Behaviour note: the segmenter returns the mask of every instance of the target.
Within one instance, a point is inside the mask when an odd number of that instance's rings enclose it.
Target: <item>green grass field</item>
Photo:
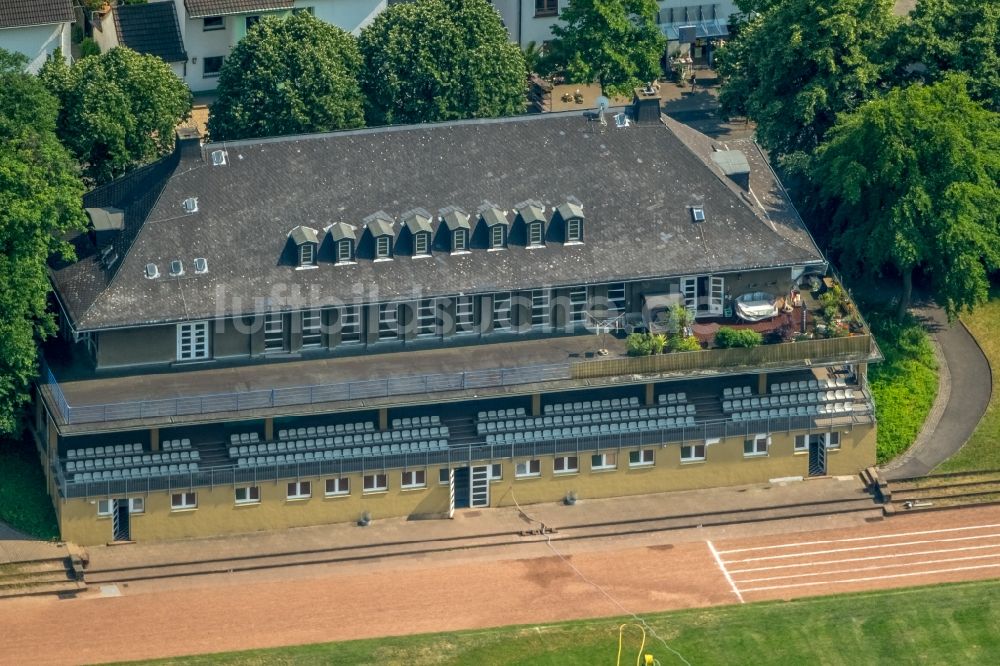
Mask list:
[[[753,664],[783,665],[820,664],[855,666],[862,664],[996,664],[1000,647],[1000,580],[796,600],[700,609],[650,615],[645,618],[657,633],[692,664],[732,665]],[[145,662],[155,664],[270,666],[276,664],[315,665],[461,665],[580,666],[615,665],[620,618],[597,620],[322,644]],[[641,635],[637,629],[629,628],[621,663],[634,665]],[[663,666],[682,663],[649,635],[646,647]]]
[[[996,289],[990,301],[962,319],[974,336],[990,362],[993,380],[993,395],[984,417],[968,442],[955,456],[941,464],[935,471],[940,472],[953,472],[986,469],[1000,469],[1000,289]]]
[[[29,441],[0,440],[0,520],[26,534],[44,539],[59,538],[59,532],[52,504],[45,491],[45,483],[37,453]]]

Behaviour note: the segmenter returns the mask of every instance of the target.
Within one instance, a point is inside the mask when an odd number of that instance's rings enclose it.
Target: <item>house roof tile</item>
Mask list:
[[[187,60],[174,2],[153,2],[152,3],[133,5],[120,5],[114,9],[115,25],[120,43],[140,53],[157,56],[168,62],[179,62]]]
[[[72,5],[72,0],[0,0],[0,29],[9,28],[26,27],[66,22],[73,22],[75,18]]]

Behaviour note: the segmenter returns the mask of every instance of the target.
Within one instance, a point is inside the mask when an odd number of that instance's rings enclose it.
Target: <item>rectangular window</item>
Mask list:
[[[521,478],[528,477],[535,477],[540,475],[540,461],[536,459],[537,460],[528,460],[517,462],[515,466],[515,477]]]
[[[491,481],[495,481],[502,480],[502,464],[491,464],[489,472],[489,477]]]
[[[114,504],[113,500],[109,499],[99,499],[97,505],[97,512],[98,516],[110,516],[113,511]]]
[[[770,438],[766,435],[759,434],[752,438],[744,441],[744,457],[767,456]]]
[[[826,445],[827,449],[840,449],[840,432],[832,432],[827,435],[827,441]]]
[[[376,474],[365,475],[363,481],[363,487],[365,492],[373,492],[386,491],[388,487],[387,480],[387,474],[383,473]]]
[[[416,470],[410,471],[408,470],[401,473],[401,488],[406,489],[421,488],[426,486],[425,470]]]
[[[495,249],[504,247],[504,229],[502,225],[496,225],[491,228],[491,248]]]
[[[218,56],[216,57],[204,57],[202,61],[203,63],[203,78],[214,78],[219,76],[224,62],[224,56]]]
[[[529,225],[529,246],[541,246],[543,241],[543,228],[541,223],[536,222]]]
[[[448,468],[439,468],[439,484],[444,485],[450,485],[450,473]]]
[[[129,506],[129,513],[135,514],[144,513],[144,498],[138,497],[140,498],[131,498],[128,500]]]
[[[213,16],[203,18],[203,31],[210,31],[221,30],[225,28],[224,17],[220,16]]]
[[[493,331],[508,331],[511,327],[511,295],[509,291],[504,293],[498,293],[494,295],[493,306]]]
[[[314,264],[315,255],[314,251],[314,247],[312,243],[305,243],[299,247],[300,253],[300,266],[309,266]]]
[[[558,456],[554,458],[553,468],[554,474],[574,473],[578,471],[578,458],[575,456]]]
[[[283,322],[284,318],[282,314],[265,314],[264,331],[264,348],[266,352],[283,351],[285,347],[284,338]]]
[[[322,345],[321,310],[307,310],[302,313],[302,348],[317,348]]]
[[[348,495],[350,492],[350,487],[349,478],[345,477],[334,478],[326,479],[325,484],[325,496],[339,496]]]
[[[567,242],[577,242],[581,240],[581,221],[575,217],[567,221],[566,232],[566,238]]]
[[[532,322],[532,326],[540,328],[548,326],[550,322],[550,290],[534,290],[531,292],[532,306]]]
[[[616,453],[600,453],[591,456],[591,470],[604,470],[615,469],[617,466]]]
[[[690,445],[681,445],[681,462],[702,461],[706,459],[706,448],[705,444],[694,444]]]
[[[554,16],[558,14],[558,0],[535,0],[535,17]]]
[[[417,315],[417,333],[418,337],[429,337],[434,336],[437,332],[436,304],[434,299],[425,299],[419,301]]]
[[[376,254],[377,258],[385,258],[389,257],[390,243],[389,237],[385,236],[381,236],[377,238],[377,243]]]
[[[608,305],[609,309],[622,314],[625,310],[625,283],[616,283],[608,286]]]
[[[398,336],[398,305],[393,303],[391,304],[378,304],[379,321],[378,340],[395,340]]]
[[[455,314],[456,334],[470,334],[475,332],[475,301],[473,296],[460,296],[455,299],[456,316]]]
[[[260,502],[260,497],[259,486],[235,487],[235,503],[239,505],[244,504],[255,504]]]
[[[177,361],[199,360],[209,358],[208,327],[208,322],[196,322],[177,325]]]
[[[806,451],[808,448],[808,444],[807,435],[796,435],[794,441],[794,451]]]
[[[569,323],[574,325],[587,324],[587,287],[578,287],[570,290],[569,294],[570,304]]]
[[[286,496],[288,500],[306,499],[311,497],[311,482],[306,481],[287,482],[287,492]]]
[[[361,343],[361,329],[360,306],[354,306],[345,306],[339,309],[339,317],[341,332],[341,344]]]
[[[197,506],[197,498],[195,492],[183,492],[179,493],[173,493],[171,496],[171,510],[180,510],[195,509]]]
[[[644,466],[654,465],[654,451],[651,449],[642,449],[644,450],[633,451],[629,452],[629,467]]]
[[[464,251],[466,248],[466,241],[465,230],[460,229],[453,232],[453,251]]]
[[[425,255],[429,254],[429,242],[428,244],[429,234],[423,233],[417,233],[414,238],[414,255]]]
[[[348,262],[352,260],[352,243],[349,239],[344,239],[337,242],[337,262]]]

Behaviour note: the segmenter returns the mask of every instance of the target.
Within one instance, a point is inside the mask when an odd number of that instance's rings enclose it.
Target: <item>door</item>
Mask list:
[[[471,473],[471,483],[470,487],[471,495],[471,501],[470,503],[472,507],[490,507],[489,494],[489,466],[477,466],[472,468]]]
[[[696,315],[697,309],[698,290],[697,285],[698,281],[696,277],[685,277],[681,279],[681,291],[684,304],[692,316]]]
[[[461,467],[454,470],[453,480],[454,486],[454,494],[455,498],[454,505],[455,509],[469,508],[470,504],[470,471],[468,467]]]
[[[130,541],[130,505],[128,499],[115,499],[112,514],[113,541]]]
[[[722,315],[724,304],[724,277],[711,276],[709,280],[709,313],[715,315]]]
[[[826,444],[824,435],[811,435],[809,438],[809,476],[824,476],[827,474],[826,465]]]

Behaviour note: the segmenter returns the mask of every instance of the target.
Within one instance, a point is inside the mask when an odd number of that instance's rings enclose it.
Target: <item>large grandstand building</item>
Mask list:
[[[455,510],[561,500],[570,492],[581,500],[858,471],[875,460],[875,422],[864,370],[879,352],[859,318],[833,338],[818,320],[814,288],[830,286],[827,264],[756,145],[749,141],[720,143],[644,108],[636,118],[571,113],[364,130],[202,145],[197,137],[180,137],[174,154],[85,196],[92,229],[74,239],[78,259],[51,269],[63,326],[61,339],[47,348],[33,425],[64,538],[83,544],[171,539],[393,516],[449,517]],[[691,316],[681,332],[701,341],[703,350],[627,357],[625,333],[661,326],[679,307]],[[717,349],[714,336],[721,325],[764,333],[765,345]]]

